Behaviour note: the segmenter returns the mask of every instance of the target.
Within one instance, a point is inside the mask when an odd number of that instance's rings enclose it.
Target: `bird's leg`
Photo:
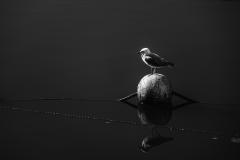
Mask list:
[[[151,74],[155,73],[154,72],[154,68],[151,67]]]
[[[157,73],[156,72],[156,68],[152,68],[151,66],[151,74]]]
[[[156,68],[153,68],[153,73],[156,73]]]

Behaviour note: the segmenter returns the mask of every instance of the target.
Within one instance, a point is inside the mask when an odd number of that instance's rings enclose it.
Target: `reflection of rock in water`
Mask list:
[[[172,115],[172,107],[170,103],[164,103],[162,104],[149,105],[147,104],[139,104],[138,107],[138,116],[142,124],[162,125],[163,125],[167,124],[170,120]]]
[[[156,74],[152,74],[144,76],[140,81],[138,85],[137,92],[139,102],[148,103],[165,103],[171,101],[172,93],[172,89],[171,84],[167,77],[161,74],[160,74],[154,73]]]

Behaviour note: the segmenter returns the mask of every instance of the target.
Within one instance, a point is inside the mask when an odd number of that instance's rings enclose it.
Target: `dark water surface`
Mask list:
[[[1,100],[12,99],[27,99],[45,97],[65,97],[115,100],[136,91],[136,87],[141,77],[149,73],[150,69],[144,65],[136,52],[143,47],[148,47],[154,52],[175,63],[176,67],[172,69],[165,68],[158,71],[170,78],[174,89],[182,94],[202,102],[226,104],[225,105],[193,104],[172,111],[160,110],[146,113],[144,109],[138,110],[132,106],[120,102],[64,101],[42,101],[1,103],[0,122],[0,159],[88,159],[92,158],[113,159],[133,158],[140,159],[240,159],[240,145],[232,142],[240,142],[236,133],[240,133],[240,106],[230,104],[240,104],[239,48],[240,26],[239,22],[240,6],[238,1],[205,0],[181,1],[172,0],[156,1],[139,1],[81,0],[25,0],[19,1],[10,0],[1,2],[1,27],[0,36],[2,41],[0,49],[0,94]],[[145,125],[137,125],[144,121],[144,113],[153,117],[159,114],[161,126]],[[152,140],[157,147],[152,147],[146,155],[139,148],[144,138]]]

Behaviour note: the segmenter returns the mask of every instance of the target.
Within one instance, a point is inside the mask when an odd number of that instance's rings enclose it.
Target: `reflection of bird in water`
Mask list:
[[[140,148],[141,151],[146,153],[152,148],[159,145],[170,141],[173,140],[173,137],[164,137],[159,134],[157,135],[152,136],[148,136],[143,139],[141,144],[139,148]]]
[[[156,68],[160,68],[162,67],[169,66],[173,67],[174,65],[174,63],[168,61],[163,58],[161,58],[158,54],[152,53],[148,48],[144,48],[142,49],[137,53],[141,55],[141,57],[145,64],[146,64],[151,67],[151,72],[152,74],[156,72]]]

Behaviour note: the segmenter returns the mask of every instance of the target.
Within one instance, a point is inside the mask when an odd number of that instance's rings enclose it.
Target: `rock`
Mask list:
[[[143,77],[140,81],[137,88],[137,93],[138,101],[141,103],[151,104],[164,103],[169,103],[171,102],[172,94],[172,87],[170,82],[167,77],[161,74],[155,73],[154,74],[150,74]]]

